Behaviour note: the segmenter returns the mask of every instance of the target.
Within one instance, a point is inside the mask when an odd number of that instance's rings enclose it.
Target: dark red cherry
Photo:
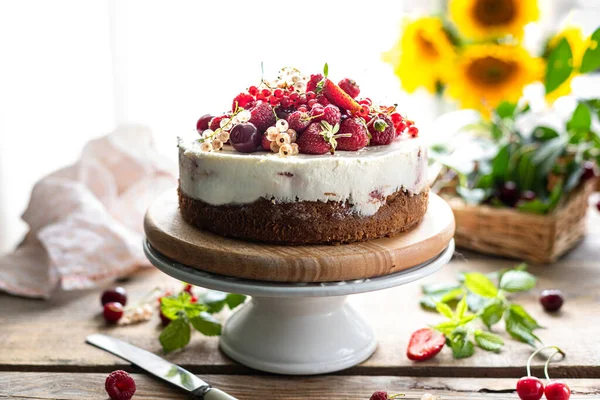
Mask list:
[[[114,287],[116,288],[109,289],[104,291],[101,297],[101,301],[102,305],[112,302],[117,302],[124,306],[127,302],[127,294],[124,288],[120,287]]]
[[[500,188],[499,195],[499,199],[506,205],[513,208],[518,201],[520,197],[519,192],[515,183],[511,181],[506,181]]]
[[[106,321],[110,323],[115,323],[124,315],[124,310],[122,304],[117,302],[109,302],[104,305],[103,316]]]
[[[555,312],[559,310],[562,306],[564,302],[563,294],[560,290],[554,289],[546,290],[541,292],[540,298],[540,302],[546,311],[551,312]]]
[[[234,149],[240,152],[249,153],[256,151],[261,143],[262,138],[255,125],[249,122],[247,123],[241,123],[234,126],[231,131],[229,140]]]
[[[209,124],[213,116],[209,114],[205,114],[198,119],[196,126],[198,132],[201,133],[209,128]]]

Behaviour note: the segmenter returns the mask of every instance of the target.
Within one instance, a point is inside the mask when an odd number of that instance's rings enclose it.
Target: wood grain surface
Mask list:
[[[385,390],[391,394],[402,393],[406,394],[400,399],[419,400],[424,393],[436,394],[440,400],[461,399],[501,399],[506,400],[519,399],[514,390],[516,379],[420,378],[385,376],[336,376],[314,377],[248,376],[224,375],[203,375],[201,378],[241,400],[260,400],[264,399],[285,400],[304,400],[308,399],[331,400],[367,400],[375,390]],[[23,399],[48,399],[77,400],[86,398],[101,399],[108,398],[104,389],[106,374],[88,373],[0,373],[0,398]],[[187,398],[183,392],[146,375],[133,374],[137,389],[133,399],[182,399]],[[596,380],[583,379],[568,381],[573,394],[570,399],[597,399],[600,394],[600,382]]]
[[[361,279],[394,273],[422,263],[436,256],[446,248],[454,233],[454,221],[451,209],[442,199],[431,193],[427,213],[419,225],[410,231],[393,237],[358,243],[334,246],[281,246],[249,242],[222,237],[193,227],[183,220],[178,209],[176,191],[169,191],[155,201],[146,214],[144,226],[149,243],[164,255],[183,264],[207,271],[235,277],[257,280],[287,282],[319,282]]]

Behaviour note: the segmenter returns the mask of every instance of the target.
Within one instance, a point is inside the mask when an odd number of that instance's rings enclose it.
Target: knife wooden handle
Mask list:
[[[235,397],[231,396],[224,392],[220,390],[215,388],[211,388],[204,396],[204,400],[237,400]]]

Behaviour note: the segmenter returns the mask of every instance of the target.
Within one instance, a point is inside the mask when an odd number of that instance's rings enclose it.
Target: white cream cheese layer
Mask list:
[[[332,155],[297,155],[284,158],[275,153],[259,152],[248,154],[239,153],[227,146],[222,151],[214,152],[201,152],[199,142],[179,140],[180,189],[187,195],[213,205],[240,204],[252,203],[262,197],[278,202],[317,201],[331,201],[346,202],[352,206],[352,210],[362,216],[372,216],[384,203],[387,196],[399,190],[415,195],[428,189],[427,176],[427,156],[426,149],[419,139],[403,138],[395,140],[391,145],[369,147],[355,152],[339,151]]]

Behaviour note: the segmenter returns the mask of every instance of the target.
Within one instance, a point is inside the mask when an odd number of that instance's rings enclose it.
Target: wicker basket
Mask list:
[[[570,249],[585,235],[585,217],[588,206],[588,197],[594,190],[597,183],[591,180],[570,194],[566,202],[550,214],[546,215],[539,215],[520,212],[514,209],[504,209],[487,206],[474,206],[465,204],[463,200],[455,197],[447,199],[454,212],[456,223],[455,241],[458,246],[490,254],[509,257],[536,263],[546,263],[553,262]]]

